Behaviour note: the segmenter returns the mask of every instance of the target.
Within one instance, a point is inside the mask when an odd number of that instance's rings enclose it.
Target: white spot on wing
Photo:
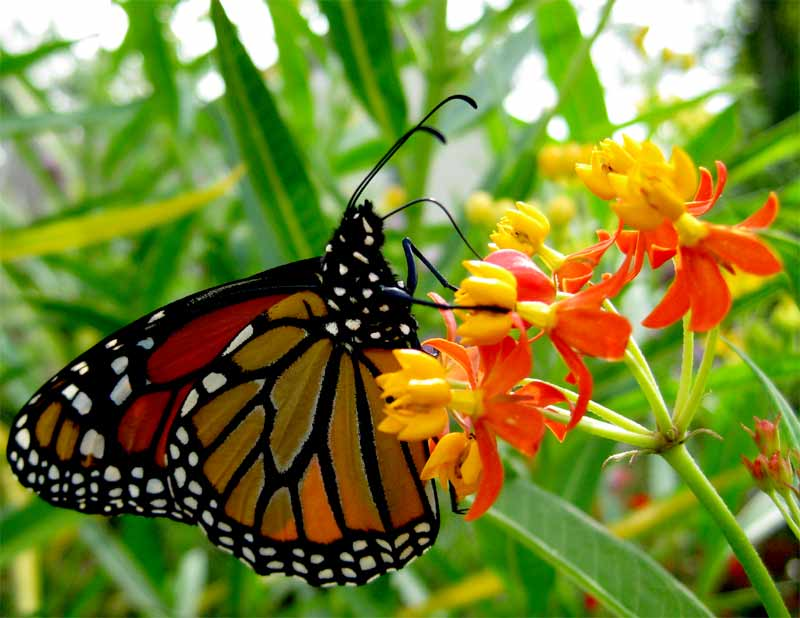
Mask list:
[[[353,257],[366,264],[370,263],[369,262],[367,258],[364,255],[357,251],[356,251],[354,252],[353,253]]]
[[[253,326],[249,324],[243,328],[230,343],[222,354],[225,355],[236,349],[252,336],[253,332]]]
[[[155,313],[149,318],[148,323],[151,323],[156,321],[162,318],[165,314],[164,310],[160,310]]]
[[[155,478],[150,478],[147,483],[146,488],[147,493],[154,494],[159,493],[164,490],[164,485],[160,480]]]
[[[77,386],[73,384],[70,384],[62,390],[62,394],[66,399],[71,400],[75,397],[79,390]]]
[[[348,319],[345,323],[348,329],[349,329],[354,331],[359,329],[361,325],[361,321],[357,319]]]
[[[84,392],[80,392],[74,399],[72,405],[77,410],[79,414],[84,415],[88,413],[91,409],[92,405],[92,401]]]
[[[15,439],[16,443],[23,449],[28,449],[30,445],[30,434],[27,428],[25,428],[16,433]]]
[[[100,460],[104,454],[105,441],[104,436],[93,429],[89,429],[83,437],[80,447],[80,453],[85,456],[92,455]]]
[[[128,360],[127,356],[120,356],[112,361],[111,366],[112,370],[118,375],[122,374],[128,366]]]
[[[213,372],[208,375],[204,378],[202,382],[207,392],[212,393],[222,387],[227,381],[226,377],[222,374],[217,372]]]
[[[152,348],[154,344],[154,341],[151,336],[147,338],[142,340],[138,342],[136,344],[144,349],[148,350]]]
[[[182,416],[188,413],[196,404],[198,400],[198,394],[196,390],[192,389],[188,394],[185,399],[181,409],[181,414]]]
[[[110,395],[111,400],[117,405],[121,405],[130,395],[132,391],[129,379],[127,375],[124,375],[116,384]]]

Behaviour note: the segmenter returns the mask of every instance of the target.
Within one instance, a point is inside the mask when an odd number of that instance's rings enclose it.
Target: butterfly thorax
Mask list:
[[[410,313],[408,301],[384,294],[385,287],[404,287],[403,282],[396,277],[381,252],[384,241],[383,220],[375,213],[371,202],[366,201],[362,205],[348,207],[340,225],[327,245],[322,259],[321,292],[328,308],[330,320],[325,327],[327,331],[346,346],[391,348],[406,345],[415,338],[417,325]]]

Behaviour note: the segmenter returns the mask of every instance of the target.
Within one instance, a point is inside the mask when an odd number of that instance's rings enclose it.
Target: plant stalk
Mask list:
[[[677,408],[673,420],[674,425],[678,431],[678,436],[682,436],[688,429],[699,407],[700,402],[705,391],[705,387],[716,353],[717,341],[719,332],[719,328],[715,326],[708,334],[706,338],[705,345],[704,354],[693,385],[686,403],[682,408]]]
[[[661,454],[683,480],[714,519],[726,538],[734,553],[744,569],[770,617],[789,617],[789,613],[773,580],[755,549],[725,503],[689,453],[685,445],[681,444]]]

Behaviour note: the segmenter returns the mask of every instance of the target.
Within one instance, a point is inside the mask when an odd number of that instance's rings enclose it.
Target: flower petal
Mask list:
[[[763,206],[749,217],[735,226],[750,229],[765,228],[770,226],[777,216],[779,208],[779,202],[776,194],[771,192],[767,200]]]
[[[508,249],[493,252],[485,258],[485,262],[500,266],[513,274],[517,283],[517,299],[521,301],[531,301],[552,302],[555,297],[556,291],[550,278],[525,254],[515,250]]]
[[[545,432],[544,418],[540,411],[532,406],[527,406],[518,402],[514,402],[512,397],[510,402],[495,403],[490,406],[485,417],[496,434],[516,449],[528,456],[534,456],[538,450]]]
[[[492,366],[486,369],[487,374],[481,384],[481,388],[485,393],[485,397],[491,397],[498,394],[505,394],[523,378],[530,374],[532,361],[530,346],[526,334],[521,332],[519,340],[513,348],[496,359]]]
[[[764,243],[752,233],[735,227],[708,224],[709,235],[703,240],[703,248],[713,253],[724,262],[735,265],[739,269],[749,273],[763,276],[775,274],[781,270],[782,266],[780,261]]]
[[[570,370],[572,380],[578,387],[579,395],[573,409],[570,421],[567,425],[566,429],[568,430],[572,428],[578,423],[585,413],[593,391],[593,377],[584,363],[581,357],[557,336],[550,335],[552,342]]]
[[[455,342],[439,338],[432,338],[423,342],[423,346],[429,346],[447,355],[463,369],[467,376],[472,389],[477,388],[477,380],[475,372],[466,349],[461,345]]]
[[[630,323],[625,317],[599,309],[578,307],[574,309],[558,312],[558,326],[552,331],[570,346],[585,355],[608,360],[619,360],[624,356],[629,337],[632,329]]]
[[[503,467],[498,454],[496,440],[491,430],[483,423],[477,422],[475,434],[483,467],[477,495],[471,507],[465,516],[465,520],[472,521],[485,513],[495,501],[502,487],[504,475]]]
[[[452,309],[438,309],[444,321],[446,329],[446,338],[451,341],[455,340],[457,325],[454,313]],[[429,292],[427,296],[440,305],[448,305],[447,301],[440,295],[434,292]]]
[[[704,332],[714,327],[723,319],[730,309],[732,301],[730,292],[715,260],[705,251],[687,248],[683,248],[681,258],[686,269],[687,277],[687,286],[689,293],[691,309],[690,329],[697,332]]]
[[[663,328],[679,320],[690,309],[690,301],[685,272],[680,268],[676,268],[675,278],[660,302],[642,322],[642,325],[648,328]]]

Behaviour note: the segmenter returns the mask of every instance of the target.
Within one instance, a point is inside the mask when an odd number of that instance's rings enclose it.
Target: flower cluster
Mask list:
[[[585,416],[593,393],[593,378],[585,357],[616,361],[625,358],[632,327],[609,303],[642,271],[646,255],[654,270],[672,259],[676,274],[663,299],[643,322],[646,327],[665,327],[690,312],[689,328],[702,331],[718,325],[730,308],[731,296],[721,270],[767,275],[780,271],[780,261],[754,232],[769,225],[777,215],[778,201],[773,193],[759,211],[736,226],[723,226],[698,219],[719,201],[726,181],[726,167],[718,162],[716,186],[707,170],[696,167],[686,152],[676,147],[668,161],[652,142],[640,143],[626,137],[622,145],[607,139],[592,151],[588,162],[574,165],[578,176],[594,194],[610,202],[619,224],[614,232],[599,230],[597,242],[565,256],[546,244],[552,223],[537,206],[520,202],[506,206],[490,237],[488,257],[464,262],[467,274],[455,293],[453,309],[441,297],[431,294],[444,316],[448,337],[425,340],[423,350],[394,350],[400,369],[377,378],[386,400],[385,416],[378,429],[397,435],[400,440],[429,440],[431,454],[421,476],[450,484],[459,499],[477,493],[466,518],[473,519],[484,513],[498,496],[503,480],[503,467],[498,454],[498,437],[528,457],[536,454],[548,428],[561,441]],[[576,387],[576,393],[531,378],[533,359],[532,344],[538,340],[551,345],[567,368],[566,382]],[[603,257],[615,246],[622,252],[616,271],[594,277]],[[497,207],[489,195],[482,195],[471,207],[486,215]]]
[[[754,417],[755,430],[742,426],[751,436],[759,449],[759,453],[752,461],[743,455],[741,457],[743,463],[750,472],[757,486],[764,492],[769,494],[773,492],[783,493],[788,489],[800,496],[800,489],[794,486],[794,472],[790,457],[791,453],[797,458],[798,454],[781,448],[779,431],[780,415],[773,421]]]

